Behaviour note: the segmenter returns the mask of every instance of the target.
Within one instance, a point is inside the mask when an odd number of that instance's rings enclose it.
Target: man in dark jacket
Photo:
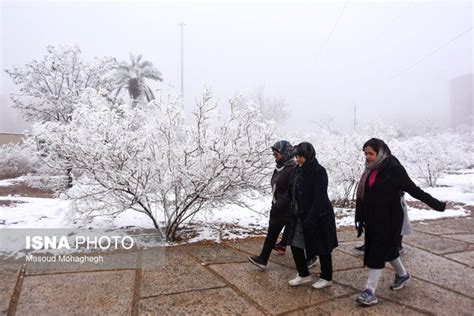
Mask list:
[[[273,154],[275,159],[276,165],[271,181],[272,191],[272,200],[268,232],[261,252],[259,256],[249,256],[249,261],[260,268],[265,269],[271,252],[275,245],[279,235],[283,228],[293,223],[293,214],[290,207],[289,197],[288,193],[289,181],[291,175],[296,166],[294,159],[292,145],[288,141],[282,140],[274,144],[272,147]]]

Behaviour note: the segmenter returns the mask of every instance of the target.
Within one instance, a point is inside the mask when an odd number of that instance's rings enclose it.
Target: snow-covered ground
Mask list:
[[[0,202],[9,201],[16,202],[9,206],[0,206],[0,230],[7,229],[2,232],[15,228],[30,229],[65,229],[71,233],[86,229],[107,229],[123,235],[132,227],[147,229],[153,228],[151,221],[143,214],[131,210],[123,213],[114,219],[102,217],[96,217],[91,220],[87,221],[75,217],[74,213],[70,211],[72,202],[59,199],[36,198],[15,196],[0,196]],[[264,197],[256,200],[249,200],[250,208],[232,205],[227,206],[212,212],[205,212],[195,216],[187,229],[193,229],[193,236],[186,242],[194,242],[202,240],[210,240],[235,239],[264,234],[268,221],[268,214],[270,202],[270,197]],[[473,185],[474,170],[462,170],[455,173],[446,175],[439,180],[440,187],[432,188],[425,188],[425,190],[440,200],[455,202],[468,205],[474,205],[474,192]],[[409,216],[412,221],[450,217],[467,216],[470,212],[459,206],[455,208],[450,208],[443,212],[437,212],[432,210],[409,208]],[[336,214],[338,227],[353,225],[354,218],[353,210],[336,208]],[[5,240],[5,234],[0,234],[4,240],[0,240],[0,253],[11,255],[19,251],[11,240]],[[13,184],[12,180],[0,180],[0,186],[9,186]],[[407,200],[415,200],[408,195]]]

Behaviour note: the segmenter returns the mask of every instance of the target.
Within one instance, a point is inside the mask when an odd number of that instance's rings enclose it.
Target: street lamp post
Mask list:
[[[184,51],[183,42],[184,44],[183,37],[183,33],[185,24],[182,21],[179,25],[181,29],[181,96],[184,100]],[[184,103],[183,104],[184,106]]]

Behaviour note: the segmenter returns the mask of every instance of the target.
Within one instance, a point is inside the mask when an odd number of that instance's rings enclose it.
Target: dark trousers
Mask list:
[[[260,256],[265,262],[267,262],[274,247],[277,241],[279,235],[281,231],[285,225],[279,224],[274,224],[270,223],[268,229],[267,235],[265,239],[264,243]]]
[[[330,281],[332,280],[332,271],[333,273],[332,266],[332,255],[330,254],[328,255],[320,255],[319,257],[321,269],[320,279],[321,278],[325,280]]]
[[[291,246],[292,251],[294,260],[299,277],[304,277],[310,275],[307,265],[305,253],[303,249]],[[319,257],[321,269],[320,278],[330,281],[332,280],[332,255],[330,254],[328,255],[321,255],[317,257]]]
[[[296,267],[299,276],[301,277],[305,277],[310,275],[308,267],[306,262],[306,258],[305,253],[303,249],[297,247],[291,246],[293,257]]]

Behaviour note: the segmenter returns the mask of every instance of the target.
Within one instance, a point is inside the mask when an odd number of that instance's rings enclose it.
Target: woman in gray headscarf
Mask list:
[[[291,226],[294,220],[294,216],[290,206],[290,200],[288,194],[290,177],[296,167],[296,163],[294,159],[293,150],[291,143],[285,140],[280,140],[271,147],[276,164],[275,169],[271,179],[272,193],[272,200],[269,225],[267,235],[262,248],[260,255],[247,257],[249,261],[260,268],[265,269],[272,250],[275,246],[279,235],[283,228],[287,231],[287,226]],[[285,232],[281,244],[282,249],[286,249]]]

